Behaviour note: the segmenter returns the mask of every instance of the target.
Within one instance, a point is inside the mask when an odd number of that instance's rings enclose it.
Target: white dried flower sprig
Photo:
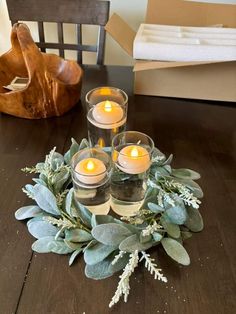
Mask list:
[[[135,269],[138,265],[139,260],[138,251],[134,251],[136,252],[130,254],[130,258],[128,263],[125,267],[123,271],[122,275],[119,276],[120,280],[116,291],[109,305],[110,308],[117,303],[118,303],[122,295],[124,295],[124,302],[127,302],[128,297],[130,289],[129,280],[131,275],[134,271]]]
[[[58,219],[55,218],[50,216],[45,216],[43,219],[53,225],[55,225],[59,227],[61,227],[65,229],[69,229],[77,227],[76,226],[76,224],[72,223],[70,220],[65,217]]]
[[[153,234],[154,232],[159,231],[161,231],[159,230],[164,228],[160,225],[156,223],[158,222],[154,221],[155,222],[151,225],[149,225],[143,230],[142,231],[142,236],[148,236]]]
[[[180,183],[173,180],[171,181],[166,181],[165,184],[168,188],[178,190],[179,194],[178,195],[187,205],[192,206],[192,207],[197,209],[199,208],[199,204],[201,204],[201,201],[196,198],[189,190],[187,187]]]
[[[65,190],[61,193],[58,193],[56,196],[56,200],[57,204],[59,207],[62,206],[62,205],[67,194],[69,190],[67,189]]]
[[[116,264],[119,259],[123,257],[126,252],[124,251],[119,251],[119,254],[116,255],[113,260],[111,264],[114,265]]]
[[[151,274],[154,274],[154,279],[157,279],[166,283],[167,282],[167,278],[161,273],[162,269],[158,268],[156,263],[153,262],[156,261],[152,258],[150,258],[150,254],[148,254],[144,251],[142,251],[142,256],[140,260],[140,263],[144,258],[145,260],[145,266]]]

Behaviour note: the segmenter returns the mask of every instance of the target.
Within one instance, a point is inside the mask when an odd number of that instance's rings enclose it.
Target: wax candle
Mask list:
[[[77,179],[83,183],[88,184],[96,184],[103,180],[105,178],[106,174],[106,168],[103,162],[100,160],[96,158],[87,158],[82,160],[77,164],[75,168],[76,174]]]
[[[93,117],[95,121],[102,124],[106,124],[111,125],[111,129],[112,127],[112,125],[122,120],[124,114],[123,110],[119,104],[113,101],[110,101],[106,100],[96,104],[93,110]]]
[[[148,151],[143,147],[136,145],[131,145],[124,147],[119,153],[118,157],[118,161],[117,165],[123,172],[131,174],[136,174],[145,172],[150,166],[150,159]]]

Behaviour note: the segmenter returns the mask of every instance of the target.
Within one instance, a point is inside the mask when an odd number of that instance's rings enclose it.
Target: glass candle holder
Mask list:
[[[88,136],[91,147],[110,147],[113,137],[117,134],[124,131],[126,126],[128,103],[128,98],[127,94],[123,91],[117,88],[111,87],[98,87],[88,92],[86,96],[87,113],[88,131]]]
[[[110,207],[110,184],[111,162],[110,156],[103,151],[99,149],[93,148],[87,148],[80,151],[74,155],[71,161],[73,183],[75,200],[82,204],[87,208],[93,213],[97,215],[104,215],[108,214]]]
[[[143,133],[132,131],[128,131],[119,134],[114,137],[112,143],[112,152],[113,166],[111,178],[111,206],[114,212],[121,216],[131,216],[135,215],[143,204],[147,187],[148,172],[151,164],[151,160],[154,144],[151,138]]]

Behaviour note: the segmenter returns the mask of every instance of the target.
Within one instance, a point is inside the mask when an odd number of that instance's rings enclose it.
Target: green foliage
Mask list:
[[[37,239],[32,245],[32,249],[39,253],[71,254],[69,261],[71,266],[80,253],[84,253],[84,260],[86,264],[85,273],[87,277],[98,280],[106,278],[123,269],[123,273],[112,304],[116,303],[122,294],[126,299],[129,291],[128,281],[130,276],[139,262],[139,254],[145,261],[145,265],[150,272],[155,274],[155,278],[166,282],[166,278],[158,271],[161,271],[145,251],[154,246],[161,244],[168,255],[174,260],[183,265],[190,265],[190,258],[183,245],[183,241],[191,237],[193,232],[200,232],[203,228],[203,220],[198,209],[203,193],[200,186],[194,180],[201,178],[198,173],[189,169],[174,169],[170,166],[174,155],[167,157],[156,148],[154,150],[148,180],[148,186],[143,206],[135,216],[117,219],[110,215],[94,215],[84,206],[75,200],[70,169],[70,162],[73,155],[90,144],[85,138],[79,145],[73,138],[71,146],[64,156],[56,152],[55,148],[46,156],[45,161],[41,162],[30,168],[24,168],[23,172],[35,173],[39,174],[39,178],[33,178],[34,185],[28,184],[22,189],[30,199],[35,200],[36,204],[19,208],[14,215],[19,220],[29,219],[27,226],[30,233]],[[117,169],[116,180],[125,182],[130,176]]]
[[[92,265],[90,265],[86,264],[85,271],[86,278],[87,277],[95,280],[99,280],[107,278],[113,275],[114,273],[114,271],[110,267],[112,260],[111,256],[109,259],[109,257],[96,264]]]
[[[161,242],[162,245],[166,252],[172,259],[185,266],[190,264],[190,260],[189,256],[187,252],[181,244],[177,241],[171,238],[163,238]]]
[[[31,235],[38,239],[43,237],[50,236],[56,236],[56,235],[59,230],[58,228],[52,225],[48,222],[42,219],[44,218],[38,217],[40,218],[34,218],[28,221],[27,224],[28,230]]]
[[[91,247],[87,248],[84,252],[84,259],[87,265],[92,265],[96,264],[102,261],[109,255],[118,248],[115,246],[116,247],[109,245],[105,245],[101,243],[97,243]]]
[[[131,233],[127,228],[122,225],[121,225],[114,223],[106,223],[108,224],[104,224],[98,225],[92,229],[92,234],[95,239],[100,242],[107,245],[119,246],[120,243],[129,236],[131,235]]]
[[[23,220],[29,218],[40,216],[43,212],[38,206],[34,205],[29,205],[31,206],[25,206],[18,209],[15,213],[15,218],[18,220]]]
[[[58,215],[61,213],[60,212],[57,206],[56,198],[50,190],[46,187],[44,185],[36,184],[34,187],[33,191],[35,200],[39,207],[46,212],[53,215]]]

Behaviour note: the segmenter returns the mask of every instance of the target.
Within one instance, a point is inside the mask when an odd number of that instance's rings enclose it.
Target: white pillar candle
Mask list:
[[[94,106],[92,114],[94,119],[97,123],[104,125],[107,125],[107,129],[108,127],[112,128],[123,119],[124,114],[123,110],[119,104],[113,101],[109,101],[107,100],[99,103]]]
[[[77,164],[75,168],[76,174],[77,179],[83,183],[88,184],[96,184],[103,180],[105,178],[106,174],[106,168],[103,162],[100,160],[96,158],[87,158],[82,160]]]
[[[123,148],[119,153],[117,166],[124,172],[130,174],[137,174],[145,172],[150,166],[150,157],[148,151],[143,147],[136,145],[131,145]]]

